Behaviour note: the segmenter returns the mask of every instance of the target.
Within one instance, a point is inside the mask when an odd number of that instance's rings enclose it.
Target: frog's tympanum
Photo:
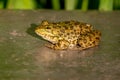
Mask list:
[[[66,49],[77,50],[81,50],[96,46],[97,44],[98,46],[100,41],[101,35],[101,33],[97,30],[93,29],[93,26],[89,24],[81,22],[71,20],[71,21],[55,22],[42,21],[42,22],[35,30],[36,34],[38,34],[40,36],[44,39],[50,42],[51,44],[47,46],[50,48],[55,49],[59,49],[61,50]]]

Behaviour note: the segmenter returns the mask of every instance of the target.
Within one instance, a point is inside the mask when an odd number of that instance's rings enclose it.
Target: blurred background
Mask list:
[[[120,0],[0,0],[0,9],[23,9],[21,10],[26,9],[45,9],[60,10],[81,10],[85,11],[88,10],[92,10],[107,11],[120,10]]]

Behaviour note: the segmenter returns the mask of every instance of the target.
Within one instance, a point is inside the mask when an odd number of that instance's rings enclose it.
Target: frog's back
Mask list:
[[[70,41],[72,41],[78,39],[78,37],[82,34],[86,34],[86,33],[91,31],[92,30],[92,26],[89,24],[75,21],[63,21],[65,22],[61,22],[50,24],[53,25],[53,32],[55,32],[55,30],[59,37],[61,37],[63,39]]]

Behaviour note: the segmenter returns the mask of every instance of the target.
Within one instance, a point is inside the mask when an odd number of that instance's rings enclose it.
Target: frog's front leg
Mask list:
[[[47,45],[47,47],[57,50],[61,50],[66,49],[69,47],[69,42],[65,40],[59,40],[58,43]]]

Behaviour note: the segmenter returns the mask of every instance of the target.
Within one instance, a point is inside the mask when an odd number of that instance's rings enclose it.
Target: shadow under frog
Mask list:
[[[35,33],[35,29],[38,25],[33,23],[29,25],[31,26],[25,31],[30,35],[41,40],[45,40],[40,36],[39,36]]]

